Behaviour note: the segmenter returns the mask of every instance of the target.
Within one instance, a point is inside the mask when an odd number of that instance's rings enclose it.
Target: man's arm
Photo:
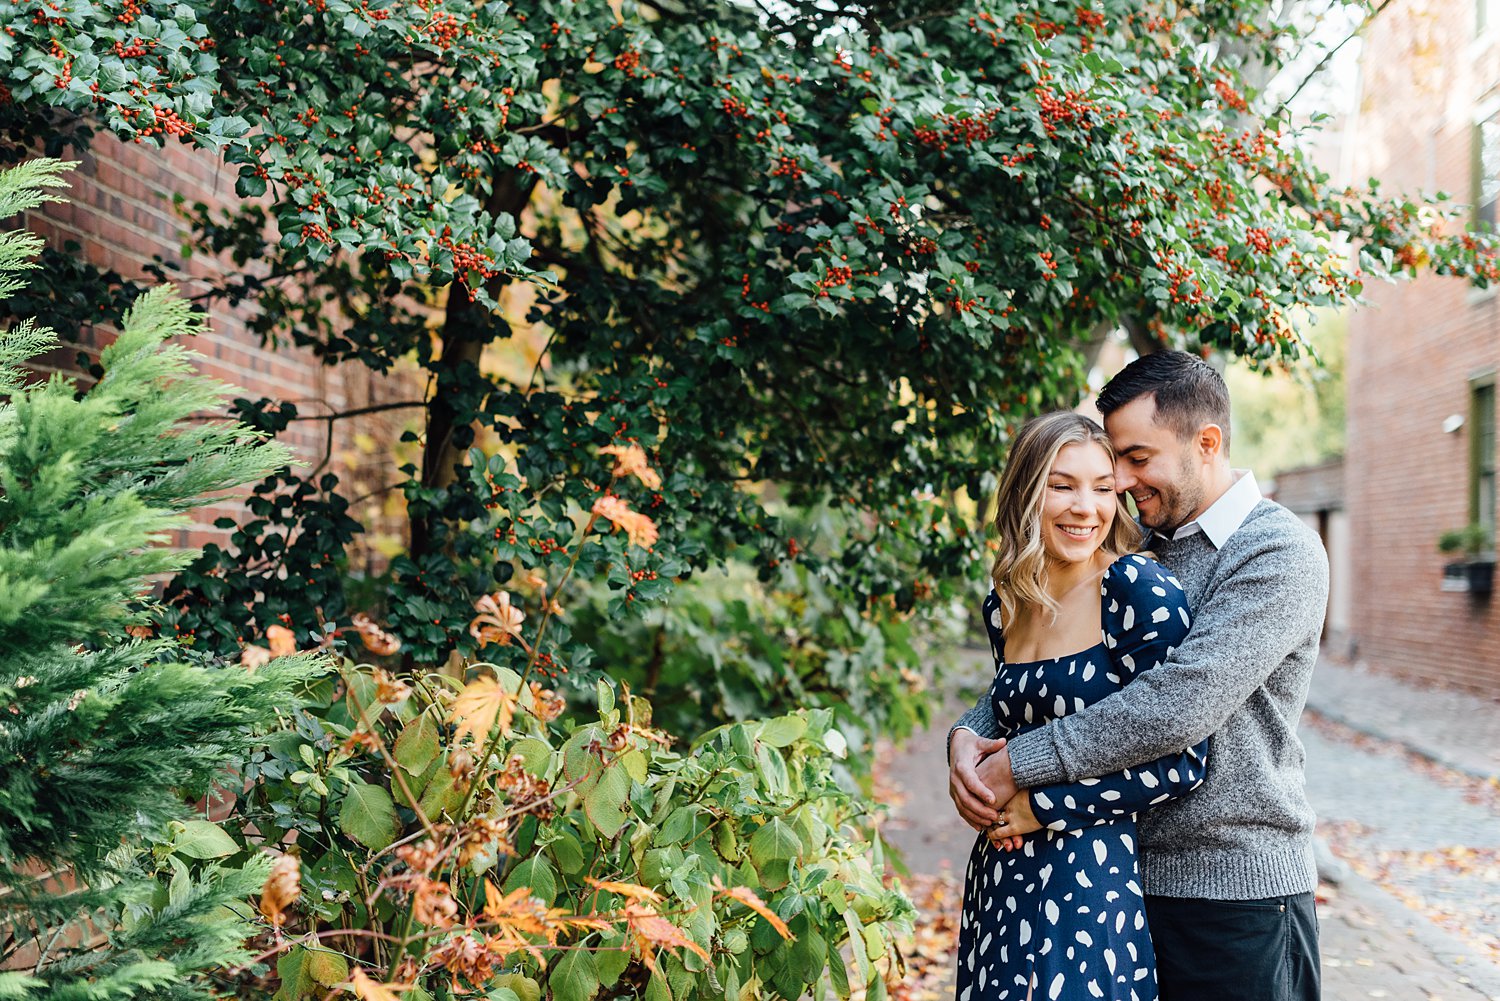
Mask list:
[[[1329,576],[1326,554],[1311,533],[1287,532],[1251,550],[1194,613],[1193,628],[1164,664],[1143,674],[1105,699],[1008,742],[1005,778],[1024,788],[1102,775],[1182,750],[1215,733],[1295,648],[1317,633],[1326,609]]]
[[[964,713],[950,729],[948,736],[948,756],[950,772],[950,796],[963,820],[977,831],[982,831],[998,820],[998,807],[1004,800],[979,776],[978,767],[985,758],[1003,749],[1005,742],[998,738],[999,726],[995,719],[988,691],[982,693],[976,705]]]
[[[988,690],[979,695],[975,705],[963,713],[949,730],[947,743],[948,749],[948,761],[952,764],[952,745],[955,731],[962,729],[969,730],[981,737],[992,738],[999,736],[999,727],[995,717]]]

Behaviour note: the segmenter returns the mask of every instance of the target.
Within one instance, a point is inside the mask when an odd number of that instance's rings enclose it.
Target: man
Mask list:
[[[1296,733],[1317,654],[1327,599],[1328,561],[1318,537],[1286,509],[1262,497],[1252,474],[1229,467],[1230,400],[1222,377],[1196,355],[1166,351],[1137,359],[1104,388],[1097,403],[1117,453],[1116,488],[1132,495],[1155,556],[1181,579],[1195,618],[1188,637],[1166,661],[1104,700],[1001,743],[987,694],[950,731],[950,792],[963,818],[977,830],[1008,823],[1003,806],[1017,790],[1108,774],[1213,738],[1206,783],[1198,790],[1140,817],[1139,839],[1149,924],[1156,950],[1162,1001],[1316,1001],[1320,990],[1311,812],[1303,791],[1304,752]]]

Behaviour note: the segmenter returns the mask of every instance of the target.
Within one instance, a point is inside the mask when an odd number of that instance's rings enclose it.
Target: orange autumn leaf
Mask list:
[[[709,953],[679,928],[645,904],[633,903],[626,905],[623,913],[633,937],[636,948],[648,968],[655,972],[654,954],[657,948],[675,949],[687,948],[706,960],[710,959]]]
[[[472,604],[478,614],[471,620],[469,631],[481,648],[492,642],[507,645],[512,637],[521,638],[520,624],[525,618],[525,614],[511,603],[511,595],[501,590],[494,595],[483,595]]]
[[[369,976],[362,967],[355,967],[346,989],[350,990],[364,1001],[402,1001],[398,992],[405,990],[413,985],[408,984],[382,983]]]
[[[545,936],[549,942],[556,942],[558,928],[563,921],[565,913],[562,909],[551,909],[526,886],[518,887],[506,895],[486,878],[483,915],[508,935],[536,934]]]
[[[272,657],[281,657],[293,655],[298,650],[294,631],[282,625],[272,625],[267,628],[265,632],[268,647]]]
[[[563,697],[553,690],[544,688],[536,681],[531,681],[529,687],[533,698],[532,711],[537,718],[545,722],[549,722],[559,717],[566,708],[566,703]]]
[[[398,652],[401,647],[401,640],[382,628],[363,612],[352,616],[351,626],[357,633],[368,650],[378,656],[387,656]]]
[[[624,500],[614,495],[605,495],[596,500],[592,507],[593,512],[609,521],[614,527],[625,530],[631,543],[645,549],[650,549],[656,542],[659,534],[657,526],[648,516],[632,510]]]
[[[654,490],[661,489],[661,480],[659,474],[650,468],[645,451],[638,445],[610,445],[600,449],[600,454],[609,455],[615,458],[614,475],[619,477],[634,476],[645,486]]]
[[[795,937],[785,922],[767,906],[751,888],[743,886],[725,887],[716,876],[713,883],[717,895],[730,898],[740,902],[767,920],[784,939],[791,940]]]
[[[285,854],[276,859],[263,886],[259,909],[262,915],[275,927],[279,927],[286,922],[286,909],[300,896],[300,863],[297,856]]]
[[[617,894],[635,900],[659,903],[663,901],[663,897],[651,889],[635,884],[588,878],[589,883],[600,890]]]
[[[517,701],[516,696],[505,689],[495,677],[486,675],[471,680],[455,698],[449,708],[448,719],[456,724],[455,743],[461,742],[466,734],[473,735],[476,742],[483,744],[498,720],[503,734],[509,734]]]

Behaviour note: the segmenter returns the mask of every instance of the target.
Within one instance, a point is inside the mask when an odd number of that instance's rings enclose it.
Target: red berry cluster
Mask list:
[[[334,241],[326,229],[321,225],[310,223],[304,225],[301,229],[301,235],[304,241],[309,240],[315,240],[325,245],[332,245]]]
[[[556,665],[554,657],[548,653],[539,653],[536,658],[536,662],[534,668],[537,672],[550,678],[556,679],[560,675],[564,675],[570,672],[566,666]]]
[[[1050,281],[1056,278],[1057,270],[1057,266],[1054,254],[1050,251],[1041,251],[1038,255],[1042,265],[1044,279]]]
[[[494,265],[494,261],[482,250],[469,243],[453,241],[450,230],[446,229],[436,242],[451,254],[454,274],[471,291],[478,284],[501,273]]]
[[[113,43],[112,50],[116,56],[122,59],[137,58],[148,55],[157,45],[157,39],[143,40],[139,38],[133,38],[129,46],[117,40]]]
[[[1248,105],[1244,98],[1230,83],[1227,78],[1221,75],[1214,82],[1214,87],[1221,101],[1228,107],[1237,111],[1247,111]]]
[[[1206,297],[1201,284],[1195,277],[1195,272],[1190,268],[1177,262],[1175,252],[1170,248],[1161,248],[1156,255],[1156,265],[1167,277],[1169,298],[1172,303],[1177,304],[1198,305],[1205,301]]]
[[[750,301],[751,287],[750,276],[748,272],[742,275],[742,299],[749,301],[748,304],[753,308],[769,313],[770,309],[768,301]],[[657,379],[658,388],[664,388],[667,384]]]
[[[794,182],[799,182],[805,173],[805,169],[801,165],[797,158],[785,155],[779,155],[775,161],[775,166],[771,172],[772,176],[787,177]]]
[[[47,15],[44,10],[38,9],[33,16],[33,23],[38,25],[60,27],[66,25],[66,18],[59,16],[56,17]],[[44,6],[55,11],[60,11],[59,5],[53,3],[49,3]]]
[[[1268,229],[1251,227],[1247,229],[1245,236],[1246,243],[1253,252],[1270,255],[1274,247]]]
[[[431,21],[418,29],[419,33],[425,36],[430,44],[441,50],[446,50],[453,45],[461,31],[461,25],[456,15],[448,12],[439,12],[434,14]]]
[[[985,35],[990,39],[992,47],[997,47],[1006,41],[994,15],[986,12],[970,18],[967,25],[970,29]],[[981,28],[981,23],[987,26]]]
[[[1035,32],[1039,40],[1045,42],[1063,32],[1066,28],[1063,24],[1045,19],[1039,15],[1034,14],[1029,17],[1023,13],[1017,13],[1014,18],[1014,23],[1019,27],[1025,27],[1029,25]]]
[[[943,128],[919,127],[913,130],[913,136],[918,143],[944,151],[951,145],[961,143],[967,148],[972,148],[974,144],[991,138],[993,134],[992,123],[1000,109],[992,109],[976,116],[942,115],[939,120]]]
[[[641,57],[639,50],[634,48],[627,48],[615,57],[612,63],[614,69],[621,71],[632,77],[638,76]]]
[[[1088,131],[1099,116],[1100,108],[1081,91],[1071,90],[1064,92],[1060,98],[1050,86],[1039,86],[1034,90],[1039,106],[1043,127],[1049,137],[1055,137],[1060,129],[1066,126],[1075,126]]]
[[[1089,31],[1105,28],[1106,21],[1103,13],[1084,6],[1079,6],[1075,14],[1075,25]]]
[[[847,285],[851,282],[854,273],[852,269],[846,266],[827,266],[825,277],[817,282],[816,286],[818,290],[816,297],[827,297],[829,288]]]

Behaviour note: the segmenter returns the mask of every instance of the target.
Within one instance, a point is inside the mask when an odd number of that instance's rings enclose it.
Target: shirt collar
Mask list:
[[[1235,478],[1231,486],[1196,519],[1178,528],[1171,536],[1172,541],[1181,540],[1201,530],[1216,549],[1221,548],[1242,524],[1264,497],[1251,470],[1232,470]]]

